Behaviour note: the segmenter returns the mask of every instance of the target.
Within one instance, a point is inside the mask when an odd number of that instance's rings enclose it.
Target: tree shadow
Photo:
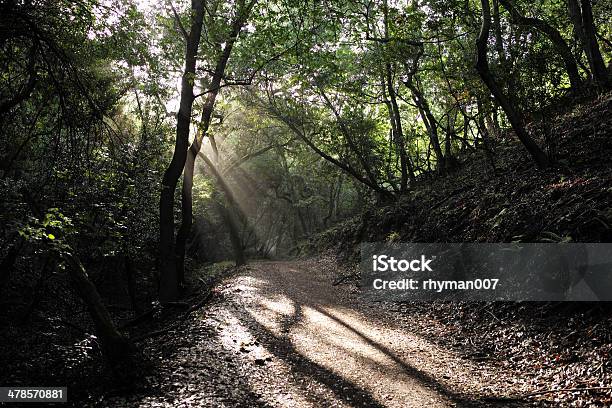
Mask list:
[[[380,408],[384,407],[369,393],[330,370],[318,364],[300,353],[286,336],[286,332],[281,336],[275,334],[268,328],[256,320],[248,309],[239,305],[238,317],[265,348],[278,359],[283,361],[295,375],[307,377],[314,381],[322,384],[338,398],[344,401],[350,401],[354,406]],[[313,395],[312,390],[303,388],[304,394],[315,403],[320,406],[329,406],[329,401]]]
[[[322,384],[339,399],[349,402],[352,406],[363,407],[385,407],[371,393],[331,370],[315,362],[301,353],[286,336],[286,325],[281,324],[281,335],[277,335],[267,327],[256,320],[252,313],[242,305],[238,305],[237,316],[268,351],[288,366],[294,375],[309,378],[314,381]],[[493,399],[473,399],[459,394],[450,390],[431,376],[412,366],[403,361],[389,349],[368,337],[364,334],[350,325],[318,307],[312,308],[328,317],[357,335],[368,344],[385,354],[425,389],[432,389],[438,392],[442,398],[446,399],[457,407],[516,406],[509,401],[498,402]],[[330,402],[319,396],[313,395],[312,390],[303,388],[304,393],[314,403],[321,406],[326,406]],[[302,308],[296,306],[296,312],[288,319],[283,319],[284,323],[291,320],[295,325],[297,316],[303,316]]]
[[[318,306],[312,306],[315,310],[348,330],[356,335],[366,343],[380,352],[390,359],[403,370],[407,374],[413,379],[417,381],[421,386],[434,389],[444,396],[460,406],[468,407],[482,404],[482,400],[471,399],[451,390],[445,385],[429,374],[407,363],[403,360],[392,350],[380,343],[370,338],[364,333],[343,320],[324,309]],[[489,398],[486,403],[491,404],[494,398]]]
[[[302,305],[293,301],[294,312],[289,316],[283,316],[280,320],[280,332],[283,336],[287,336],[290,332],[293,327],[298,324],[303,320],[304,316]]]
[[[309,307],[351,332],[364,342],[390,359],[395,365],[397,370],[403,372],[422,388],[436,391],[440,397],[447,400],[455,406],[462,407],[522,406],[521,401],[496,397],[470,396],[454,391],[431,375],[401,359],[394,351],[373,339],[362,331],[325,309],[337,307],[348,308],[361,314],[359,308],[349,304],[333,294],[335,290],[329,282],[311,280],[300,282],[300,274],[296,273],[296,281],[291,282],[287,288],[276,284],[272,275],[278,272],[267,268],[271,274],[263,278],[257,286],[256,290],[259,296],[272,298],[281,295],[288,299],[292,304],[294,309],[291,315],[281,315],[276,318],[277,329],[273,331],[258,321],[250,310],[242,304],[235,305],[240,309],[237,316],[272,354],[287,364],[295,375],[308,377],[326,386],[337,398],[351,402],[356,406],[368,406],[379,407],[385,405],[376,399],[374,395],[333,371],[312,360],[296,349],[289,336],[291,329],[302,322],[304,318],[304,307]],[[381,364],[373,359],[359,355],[340,345],[335,346],[349,357],[360,359],[373,366],[377,370],[389,370],[388,366]],[[315,398],[312,402],[323,405],[325,401]],[[396,329],[406,329],[400,325],[392,324]],[[368,321],[378,313],[373,311],[373,315],[369,316]],[[304,285],[308,285],[308,291],[302,290]],[[313,396],[306,392],[312,399]]]

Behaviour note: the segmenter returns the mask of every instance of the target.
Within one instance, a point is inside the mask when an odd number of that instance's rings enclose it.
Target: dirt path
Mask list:
[[[396,325],[392,316],[386,314],[376,305],[362,302],[357,292],[344,287],[332,286],[333,278],[315,270],[314,265],[304,262],[270,262],[251,265],[247,274],[233,278],[224,288],[225,300],[215,307],[220,319],[229,322],[218,332],[226,348],[233,349],[254,364],[265,368],[264,375],[252,378],[248,383],[270,406],[313,406],[426,407],[481,406],[519,406],[494,399],[509,393],[509,383],[512,379],[484,363],[470,362],[442,349]]]
[[[161,360],[158,377],[153,380],[147,395],[105,399],[103,406],[248,407],[514,407],[523,405],[498,398],[511,394],[513,379],[510,375],[486,363],[462,358],[427,341],[399,325],[397,315],[387,313],[378,305],[361,301],[358,291],[345,286],[332,286],[334,272],[322,273],[315,264],[307,262],[262,262],[251,264],[238,275],[223,282],[218,289],[220,294],[210,306],[194,316],[186,327],[162,340],[162,348],[170,351]]]

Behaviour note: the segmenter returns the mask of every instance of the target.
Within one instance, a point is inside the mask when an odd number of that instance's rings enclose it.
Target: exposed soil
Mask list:
[[[337,274],[314,262],[265,262],[252,264],[220,285],[210,306],[195,314],[182,328],[169,332],[149,345],[150,358],[157,360],[158,367],[143,390],[129,396],[109,393],[88,402],[94,406],[253,407],[500,407],[534,406],[538,403],[504,399],[524,391],[515,386],[518,374],[486,361],[480,361],[442,347],[412,332],[394,312],[388,312],[379,305],[364,302],[356,289],[349,286],[332,286]]]

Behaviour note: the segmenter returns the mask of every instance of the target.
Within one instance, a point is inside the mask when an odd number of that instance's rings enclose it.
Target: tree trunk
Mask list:
[[[575,38],[586,55],[591,75],[594,81],[601,84],[603,78],[607,78],[607,74],[604,77],[601,67],[603,63],[595,35],[595,30],[593,22],[591,6],[590,1],[567,0],[568,10],[573,27],[573,32]],[[608,80],[603,80],[604,84]],[[586,17],[584,14],[586,10]]]
[[[498,85],[490,72],[487,58],[488,44],[487,46],[491,22],[491,17],[489,0],[481,0],[482,8],[482,15],[483,19],[481,29],[477,41],[476,69],[485,84],[495,98],[506,114],[518,138],[523,144],[537,165],[542,168],[548,165],[548,158],[526,131],[522,116],[512,105],[509,100]]]
[[[584,51],[586,42],[584,36],[584,32],[582,26],[582,14],[580,6],[577,0],[567,0],[568,11],[573,27],[573,34],[575,39]]]
[[[485,124],[485,118],[486,112],[484,112],[483,105],[480,99],[481,98],[477,98],[477,106],[478,110],[476,123],[479,133],[481,134],[482,140],[487,158],[494,172],[497,172],[495,163],[494,154],[490,141],[490,134]]]
[[[609,83],[607,71],[599,47],[596,36],[596,30],[594,24],[590,0],[581,0],[582,12],[582,27],[584,34],[585,44],[585,50],[590,64],[593,77],[597,85],[605,89],[608,87]]]
[[[86,271],[78,258],[70,253],[65,252],[59,255],[66,262],[68,271],[72,282],[77,292],[84,302],[93,321],[96,335],[100,343],[102,352],[107,361],[114,370],[125,373],[121,370],[129,369],[133,360],[136,350],[135,346],[125,337],[119,333],[111,319],[110,315],[94,285],[89,279]]]
[[[401,121],[401,116],[398,105],[392,78],[391,63],[386,63],[386,83],[389,96],[389,114],[391,118],[394,142],[399,153],[401,174],[400,187],[400,192],[406,192],[408,188],[408,176],[413,184],[416,182],[416,178],[413,167],[409,157],[407,155],[404,139],[403,129]]]
[[[185,67],[181,83],[181,93],[179,111],[177,117],[176,139],[172,161],[164,173],[162,181],[162,189],[160,197],[160,236],[159,240],[160,250],[160,269],[159,298],[161,302],[176,301],[179,296],[179,278],[177,274],[174,243],[174,197],[177,184],[186,162],[189,139],[192,107],[194,99],[193,93],[197,54],[200,42],[204,13],[203,0],[192,0],[192,12],[190,33],[187,38],[185,56]]]
[[[458,163],[456,158],[452,155],[452,139],[456,137],[455,130],[455,126],[457,114],[458,113],[456,109],[452,109],[448,114],[448,119],[446,132],[445,139],[445,148],[444,153],[446,170],[450,170],[455,167],[456,167]]]
[[[468,116],[464,116],[463,125],[463,138],[461,142],[461,152],[465,152],[467,150],[468,146],[468,134],[470,123]]]
[[[178,232],[175,251],[176,255],[176,273],[181,285],[184,281],[184,267],[186,243],[191,230],[193,213],[193,199],[192,194],[195,160],[200,150],[203,140],[209,129],[216,99],[219,92],[227,64],[234,45],[242,28],[245,23],[256,0],[252,0],[249,4],[237,11],[238,15],[232,25],[231,32],[223,50],[217,61],[213,77],[207,91],[207,97],[203,107],[198,131],[189,149],[184,169],[182,196],[182,222]],[[217,155],[216,146],[211,137],[211,144]]]
[[[503,39],[501,27],[499,7],[499,0],[493,0],[493,21],[495,37],[495,45],[498,56],[502,69],[506,69],[506,58],[504,49],[503,44]]]
[[[500,130],[499,126],[495,123],[495,114],[492,110],[491,104],[486,102],[486,109],[483,113],[483,123],[486,128],[487,132],[491,137],[499,139],[500,135]]]
[[[429,107],[428,103],[415,85],[411,85],[411,89],[413,94],[413,99],[418,108],[424,123],[426,127],[436,160],[436,168],[439,172],[443,172],[446,167],[444,155],[441,148],[439,140],[437,123]]]
[[[389,112],[391,119],[394,140],[399,154],[400,160],[401,177],[400,182],[400,193],[406,192],[408,188],[408,175],[412,184],[414,184],[416,179],[413,167],[407,155],[404,141],[404,137],[401,119],[401,116],[397,102],[391,63],[388,60],[385,65],[385,80],[388,93],[390,106]],[[386,0],[383,2],[384,14],[384,33],[385,39],[389,39],[388,24],[388,5]]]
[[[516,23],[532,27],[541,32],[551,41],[557,52],[561,57],[564,63],[570,82],[572,91],[577,94],[580,90],[581,84],[581,80],[578,67],[570,48],[559,32],[559,31],[541,19],[524,17],[522,14],[510,0],[498,0],[508,11],[513,19]]]
[[[494,103],[491,112],[492,120],[492,124],[494,131],[493,136],[497,138],[501,137],[501,128],[499,120],[499,112],[498,105]]]

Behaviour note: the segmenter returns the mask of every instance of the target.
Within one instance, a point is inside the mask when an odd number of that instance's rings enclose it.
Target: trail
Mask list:
[[[106,399],[101,406],[248,407],[512,407],[527,406],[501,398],[514,392],[512,375],[485,361],[473,361],[442,348],[411,332],[394,313],[387,312],[379,305],[361,300],[358,290],[347,285],[333,287],[334,271],[321,272],[314,262],[265,262],[253,263],[219,285],[214,303],[194,316],[182,332],[172,333],[162,341],[162,348],[172,351],[162,359],[159,377],[155,379],[157,394]]]
[[[496,398],[509,393],[508,376],[481,362],[471,362],[438,347],[411,333],[404,327],[398,327],[395,319],[376,305],[363,302],[357,291],[331,285],[334,277],[316,270],[316,266],[307,262],[267,262],[252,264],[245,275],[238,276],[225,284],[225,301],[218,305],[218,313],[225,316],[229,324],[219,333],[226,347],[236,349],[256,364],[265,365],[265,383],[254,377],[250,384],[270,406],[308,406],[429,407],[484,406],[519,406],[508,402],[495,402]]]

